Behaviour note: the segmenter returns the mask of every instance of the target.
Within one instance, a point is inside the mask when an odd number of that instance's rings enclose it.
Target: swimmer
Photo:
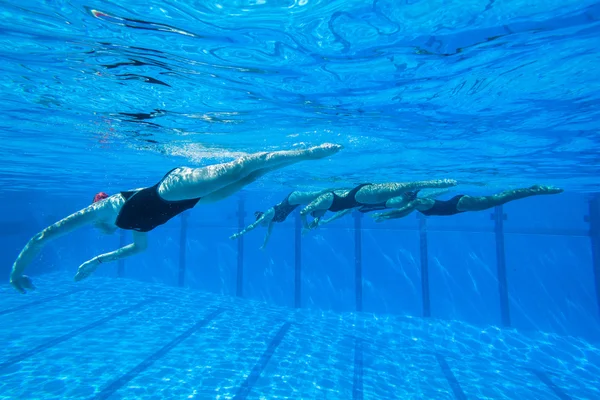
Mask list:
[[[427,216],[449,216],[464,212],[481,211],[502,205],[508,202],[533,196],[540,195],[558,194],[563,192],[563,189],[547,186],[535,185],[529,188],[524,188],[504,191],[494,195],[488,196],[474,197],[466,195],[458,195],[448,200],[442,201],[429,198],[417,198],[399,209],[372,215],[376,222],[405,217],[416,210]]]
[[[100,264],[124,258],[144,251],[147,247],[147,237],[146,233],[165,223],[177,215],[197,205],[215,202],[230,196],[268,172],[305,160],[318,160],[336,153],[343,147],[332,144],[325,144],[302,150],[255,153],[230,162],[198,168],[179,167],[170,171],[154,186],[122,192],[109,196],[102,192],[95,196],[92,204],[46,228],[31,238],[19,255],[14,264],[10,276],[10,284],[21,293],[34,289],[31,279],[22,274],[41,249],[51,240],[87,225],[92,225],[107,234],[112,234],[119,228],[133,231],[133,243],[111,252],[99,255],[83,263],[75,276],[76,281],[82,280],[95,271]]]
[[[365,210],[376,208],[398,208],[406,201],[403,195],[408,192],[412,192],[419,189],[430,188],[445,188],[456,186],[457,181],[449,179],[438,180],[398,183],[372,184],[361,184],[350,190],[335,190],[325,193],[306,206],[300,213],[305,231],[312,229],[320,224],[320,219],[329,211],[338,213],[326,221],[330,222],[348,213],[355,209],[359,209],[364,207]],[[313,221],[309,224],[307,220],[308,213],[314,217]]]
[[[404,193],[400,196],[391,199],[384,203],[372,205],[364,205],[355,210],[361,213],[366,213],[374,211],[379,211],[392,208],[396,209],[401,208],[417,198],[419,190]],[[349,209],[338,212],[328,219],[321,219],[318,223],[319,227],[325,225],[349,213],[355,209]],[[449,192],[448,188],[443,190],[431,191],[426,193],[422,198],[436,198],[448,192]]]
[[[259,226],[267,227],[267,232],[265,236],[263,244],[260,249],[264,249],[266,247],[275,223],[279,223],[284,222],[289,215],[299,206],[308,204],[324,193],[331,192],[332,189],[323,189],[325,190],[307,192],[297,191],[293,191],[287,195],[285,199],[276,205],[263,212],[258,211],[254,213],[256,221],[248,226],[240,232],[231,236],[230,239],[236,239]]]

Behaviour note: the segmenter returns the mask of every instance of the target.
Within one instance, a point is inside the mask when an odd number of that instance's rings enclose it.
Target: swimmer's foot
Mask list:
[[[330,156],[340,151],[344,146],[328,143],[326,143],[319,146],[312,147],[307,149],[307,153],[310,159],[319,159]]]
[[[88,277],[97,269],[100,264],[100,262],[95,258],[93,259],[88,261],[84,263],[79,267],[77,272],[74,278],[75,281],[80,281]]]
[[[534,185],[530,187],[530,190],[534,193],[542,195],[545,194],[558,194],[564,192],[564,190],[560,188],[558,188],[551,186],[538,185]]]
[[[440,183],[436,186],[439,188],[448,188],[453,187],[458,185],[458,183],[456,180],[452,179],[445,179],[437,181]]]

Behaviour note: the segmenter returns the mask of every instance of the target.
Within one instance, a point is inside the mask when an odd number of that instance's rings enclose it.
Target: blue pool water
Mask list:
[[[598,399],[600,363],[600,146],[599,2],[583,0],[540,1],[240,0],[63,1],[0,1],[0,299],[0,399]],[[226,199],[184,213],[150,233],[146,252],[117,262],[103,264],[90,279],[77,283],[71,278],[84,261],[132,242],[131,232],[120,231],[109,237],[88,226],[49,243],[27,269],[38,289],[22,296],[7,283],[12,265],[29,239],[47,226],[90,204],[94,194],[150,186],[175,166],[201,167],[257,152],[305,148],[327,142],[342,144],[344,150],[324,160],[302,162],[270,173]],[[418,214],[378,224],[368,215],[352,214],[303,236],[297,210],[275,228],[267,249],[259,250],[266,229],[259,228],[235,242],[227,238],[254,220],[254,212],[275,205],[292,190],[312,190],[371,182],[399,182],[450,178],[459,182],[448,194],[486,195],[541,183],[566,189],[561,195],[528,198],[487,210],[448,217],[424,217]]]

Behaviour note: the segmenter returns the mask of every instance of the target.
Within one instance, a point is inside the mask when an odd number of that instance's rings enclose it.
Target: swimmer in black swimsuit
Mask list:
[[[46,228],[32,238],[23,249],[13,265],[10,277],[10,284],[21,293],[34,288],[30,278],[22,274],[45,244],[53,239],[87,225],[93,225],[109,235],[119,228],[133,231],[133,243],[111,252],[94,257],[80,266],[75,277],[77,281],[88,277],[100,264],[121,259],[145,250],[147,246],[146,233],[163,224],[182,212],[197,205],[219,201],[231,195],[268,172],[305,160],[316,160],[335,154],[342,148],[338,145],[324,144],[319,146],[301,150],[257,153],[230,162],[198,168],[181,167],[170,171],[155,186],[123,192],[110,196],[103,193],[98,194],[91,205]]]
[[[353,209],[363,209],[367,210],[375,208],[397,208],[406,203],[403,194],[420,189],[429,188],[446,188],[454,186],[457,184],[455,180],[446,179],[440,180],[398,183],[374,184],[361,184],[350,190],[335,190],[324,194],[320,196],[312,202],[300,212],[305,230],[309,230],[323,224],[320,220],[328,210],[337,213],[325,222],[330,222],[348,213]],[[313,215],[314,219],[309,225],[307,220],[307,214]]]
[[[563,193],[563,189],[546,186],[535,185],[529,188],[516,189],[506,191],[490,196],[474,197],[466,195],[458,195],[446,201],[435,200],[430,198],[418,198],[404,206],[396,210],[374,214],[373,217],[376,222],[405,217],[416,210],[427,216],[448,216],[460,213],[474,211],[480,211],[504,204],[508,202],[532,196]]]
[[[259,211],[255,212],[256,221],[240,232],[231,236],[230,239],[236,239],[259,226],[266,226],[268,229],[261,249],[265,248],[270,237],[274,224],[284,222],[287,217],[299,206],[308,204],[315,199],[324,193],[331,192],[332,189],[323,189],[325,190],[307,192],[297,191],[291,192],[283,201],[264,212],[265,213]]]

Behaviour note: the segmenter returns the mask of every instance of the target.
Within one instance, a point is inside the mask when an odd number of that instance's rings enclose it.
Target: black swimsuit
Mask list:
[[[273,207],[275,212],[274,216],[272,220],[274,222],[283,222],[293,211],[295,209],[299,206],[299,204],[293,205],[288,202],[291,192],[282,202],[278,204]]]
[[[449,216],[464,212],[465,211],[458,210],[457,206],[459,201],[465,195],[458,195],[448,200],[443,201],[435,200],[434,204],[429,210],[419,211],[424,215],[429,216],[433,215],[438,216]]]
[[[332,192],[334,198],[332,203],[328,210],[332,212],[337,212],[361,206],[369,206],[371,205],[361,203],[355,200],[355,195],[362,187],[372,185],[369,183],[365,183],[357,186],[344,195],[340,196]]]
[[[134,191],[125,191],[120,193],[126,200],[117,217],[116,224],[120,229],[133,230],[141,232],[147,232],[152,230],[158,226],[163,224],[179,214],[194,207],[201,198],[190,199],[178,201],[168,201],[161,198],[158,192],[158,187],[169,174],[179,168],[175,168],[169,172],[154,186]]]
[[[358,211],[362,213],[367,213],[373,211],[379,211],[387,209],[386,202],[381,203],[369,205],[364,205],[359,208]]]

